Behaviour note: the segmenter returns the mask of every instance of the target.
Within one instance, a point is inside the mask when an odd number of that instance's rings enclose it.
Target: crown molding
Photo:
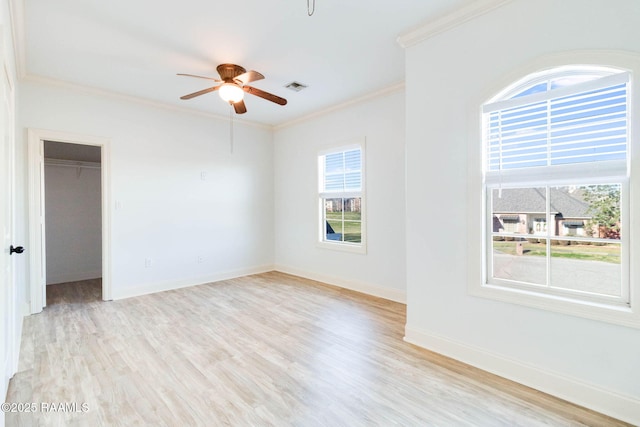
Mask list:
[[[30,83],[46,85],[58,87],[68,90],[135,103],[151,107],[157,108],[224,121],[229,121],[228,116],[224,116],[183,107],[139,97],[123,94],[118,92],[101,89],[90,86],[86,86],[48,77],[27,74],[21,79],[23,83]],[[404,90],[405,86],[405,82],[400,82],[374,92],[322,110],[316,111],[307,115],[276,125],[272,125],[234,118],[234,123],[261,129],[275,131],[306,121],[358,104],[366,102],[370,100]]]
[[[346,108],[351,106],[369,101],[373,99],[391,94],[396,92],[403,91],[405,87],[405,82],[403,81],[392,85],[382,89],[354,99],[317,111],[311,113],[295,119],[273,126],[274,131],[280,130],[306,121],[314,119],[320,116],[326,115],[332,112]]]
[[[406,48],[413,46],[438,34],[445,32],[473,19],[511,2],[513,0],[473,0],[466,5],[432,20],[427,21],[399,35],[397,41],[401,47]]]
[[[181,107],[159,101],[155,101],[118,92],[72,83],[65,81],[48,77],[33,75],[25,75],[22,82],[54,86],[78,92],[120,100],[146,106],[178,112],[228,122],[230,117],[201,111],[184,107]],[[268,130],[272,130],[273,126],[266,124],[235,118],[233,123]]]

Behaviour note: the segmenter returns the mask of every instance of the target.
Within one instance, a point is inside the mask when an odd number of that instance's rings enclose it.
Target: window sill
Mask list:
[[[469,290],[470,294],[474,296],[531,307],[539,309],[601,321],[640,329],[640,314],[636,307],[635,311],[632,307],[585,301],[552,295],[547,295],[533,292],[487,284],[485,285],[472,285]]]
[[[350,253],[363,254],[367,254],[366,246],[364,243],[360,245],[345,243],[324,241],[320,241],[315,244],[318,248]]]

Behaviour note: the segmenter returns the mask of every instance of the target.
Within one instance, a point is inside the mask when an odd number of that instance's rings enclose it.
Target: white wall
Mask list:
[[[564,52],[583,49],[607,51],[613,49],[630,51],[640,54],[640,3],[634,0],[540,0],[536,1],[516,0],[500,8],[407,49],[407,284],[408,316],[406,328],[407,340],[631,422],[640,423],[640,330],[470,296],[467,290],[469,280],[482,280],[467,265],[479,262],[480,239],[476,239],[481,211],[477,192],[480,176],[469,171],[479,171],[479,107],[495,91],[526,74],[525,69],[547,55],[568,56]],[[633,138],[632,152],[639,150],[638,137]]]
[[[117,298],[206,282],[253,272],[269,270],[273,264],[273,151],[271,129],[236,123],[234,153],[230,153],[229,128],[228,121],[183,112],[60,85],[26,81],[21,86],[19,126],[21,130],[18,142],[24,148],[27,128],[49,129],[111,139],[110,173],[111,205],[112,290],[113,298]],[[153,260],[151,267],[145,267],[145,258]],[[22,172],[23,180],[26,175],[26,160]]]
[[[392,93],[350,106],[277,130],[274,135],[275,147],[275,251],[276,267],[280,270],[399,301],[405,301],[404,225],[404,91],[400,89]],[[358,254],[335,251],[317,246],[319,221],[317,156],[320,149],[343,144],[355,138],[366,138],[365,159],[367,254]]]
[[[51,284],[83,280],[102,277],[101,214],[101,169],[85,167],[78,168],[45,163],[46,252],[46,283]]]

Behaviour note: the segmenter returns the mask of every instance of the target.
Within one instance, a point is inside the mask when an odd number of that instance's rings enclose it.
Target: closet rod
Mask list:
[[[45,159],[45,165],[65,167],[79,168],[96,169],[101,169],[101,164],[94,162],[85,162],[71,161],[55,159]]]

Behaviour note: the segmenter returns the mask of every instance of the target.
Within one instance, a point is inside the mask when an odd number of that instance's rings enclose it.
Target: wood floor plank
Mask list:
[[[626,424],[404,342],[405,305],[274,272],[111,302],[100,302],[100,280],[54,285],[47,289],[48,305],[43,313],[25,318],[19,371],[10,383],[8,402],[87,403],[89,411],[58,413],[7,413],[6,426],[178,426],[250,426],[622,426]]]

